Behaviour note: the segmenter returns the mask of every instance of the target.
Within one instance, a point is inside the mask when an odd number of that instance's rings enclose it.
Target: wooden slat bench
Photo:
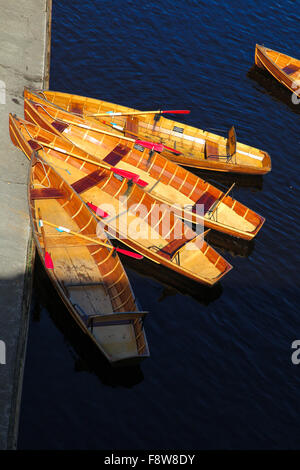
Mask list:
[[[88,190],[95,186],[103,179],[107,177],[107,175],[102,169],[98,169],[96,170],[90,174],[78,180],[72,184],[72,188],[79,194]]]
[[[138,126],[139,122],[138,118],[134,117],[128,116],[126,120],[125,136],[128,137],[136,138],[138,135]]]

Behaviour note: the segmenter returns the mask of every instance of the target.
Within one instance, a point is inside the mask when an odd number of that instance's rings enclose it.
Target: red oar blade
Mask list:
[[[137,253],[132,252],[124,249],[118,248],[116,248],[116,251],[122,254],[126,255],[135,259],[143,259],[143,256]]]
[[[138,174],[128,171],[116,168],[114,168],[112,169],[113,173],[126,178],[128,179],[132,179],[135,183],[142,187],[144,187],[148,185],[148,183],[140,179]]]
[[[151,142],[146,141],[136,140],[135,143],[149,149],[154,150],[158,152],[162,152],[164,147],[163,144],[159,144]]]
[[[91,209],[96,213],[97,213],[97,215],[104,218],[108,217],[109,214],[98,207],[91,203],[87,202],[87,206]]]
[[[146,181],[139,179],[137,182],[138,185],[142,187],[146,187],[148,184]]]
[[[51,256],[47,251],[45,254],[45,265],[47,269],[54,269],[53,261],[52,260]]]
[[[137,181],[139,177],[137,174],[132,172],[117,168],[114,168],[112,169],[113,173],[118,175],[129,179],[134,179],[132,180]]]
[[[190,112],[190,110],[165,110],[160,112],[163,114],[167,113],[174,114],[189,114]]]

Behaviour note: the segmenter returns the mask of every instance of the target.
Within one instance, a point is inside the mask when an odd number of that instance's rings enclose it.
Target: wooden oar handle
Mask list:
[[[59,229],[63,232],[67,233],[92,242],[93,244],[97,244],[105,247],[111,250],[119,251],[124,254],[133,258],[137,259],[141,259],[144,257],[143,256],[133,252],[127,251],[129,250],[123,250],[106,243],[98,241],[87,236],[80,234],[69,229],[65,227],[59,226],[45,220],[43,222],[47,225]]]
[[[188,110],[156,110],[154,111],[138,111],[118,112],[109,112],[103,113],[87,114],[84,116],[88,117],[92,117],[117,116],[131,116],[136,115],[157,114],[163,114],[167,113],[174,114],[188,114],[191,112]]]
[[[72,152],[66,152],[66,151],[48,143],[43,142],[39,142],[36,138],[35,140],[40,143],[41,146],[54,150],[65,155],[69,155],[70,156],[78,159],[104,168],[110,170],[112,169],[112,167],[98,160],[93,160],[83,157],[80,156]]]
[[[78,123],[67,119],[59,119],[59,121],[67,123],[78,127],[81,128],[95,132],[96,132],[123,140],[142,145],[143,147],[152,149],[161,152],[163,149],[163,145],[152,142],[145,141],[141,141],[121,135],[110,132],[90,126],[83,124]]]
[[[60,229],[61,228],[63,232],[68,233],[70,234],[86,240],[99,245],[107,247],[109,249],[116,249],[113,246],[103,242],[101,242],[90,237],[80,234],[69,229],[65,227],[59,226],[48,221],[44,220],[43,219],[43,223],[49,226]]]
[[[40,226],[42,238],[44,246],[44,251],[47,252],[46,242],[45,237],[45,233],[42,219],[41,214],[40,208],[38,208],[39,228]]]

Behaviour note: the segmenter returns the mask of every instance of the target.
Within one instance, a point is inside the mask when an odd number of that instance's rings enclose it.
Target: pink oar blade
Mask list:
[[[133,179],[133,181],[137,181],[139,177],[137,174],[132,172],[116,168],[113,168],[113,173],[129,179]]]
[[[137,184],[142,187],[144,187],[148,185],[148,183],[140,179],[139,180],[139,175],[132,172],[116,168],[112,169],[113,173],[129,179],[131,179]]]
[[[54,269],[53,261],[52,260],[51,256],[47,251],[45,254],[45,265],[47,269]]]
[[[146,187],[148,184],[146,181],[139,179],[137,182],[138,185],[142,187]]]
[[[120,253],[136,259],[143,259],[143,256],[137,253],[132,252],[124,249],[118,248],[116,248],[116,251]]]
[[[87,206],[91,209],[99,216],[104,218],[108,217],[109,214],[101,209],[95,205],[91,203],[89,203],[88,201]]]

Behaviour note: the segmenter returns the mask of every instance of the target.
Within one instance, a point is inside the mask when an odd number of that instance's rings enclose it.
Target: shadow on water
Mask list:
[[[247,77],[257,82],[262,88],[257,88],[265,94],[267,94],[272,97],[286,105],[290,110],[299,115],[300,113],[300,107],[294,104],[291,99],[292,94],[286,87],[281,84],[270,74],[267,71],[260,69],[254,65],[253,65],[247,74]]]
[[[248,258],[254,250],[255,244],[255,240],[249,240],[239,239],[226,234],[211,230],[206,237],[206,241],[216,249],[220,249],[224,254],[226,258],[226,253],[230,253],[233,256],[238,256],[244,258]]]
[[[182,276],[161,265],[156,264],[146,258],[141,261],[137,261],[121,254],[120,257],[125,267],[131,269],[140,275],[144,276],[159,282],[163,285],[163,293],[159,301],[160,301],[169,296],[175,295],[178,293],[192,297],[195,300],[205,305],[207,305],[216,300],[222,295],[223,290],[220,282],[211,287],[205,286]],[[117,241],[113,240],[114,244],[118,245]]]
[[[263,187],[263,176],[259,175],[251,175],[211,171],[196,169],[188,169],[201,178],[222,190],[225,191],[235,182],[235,189],[244,188],[250,188],[253,192],[262,191]]]
[[[48,277],[38,256],[36,256],[34,272],[33,296],[31,309],[32,319],[33,322],[39,322],[42,310],[47,311],[55,325],[63,335],[65,341],[70,345],[69,349],[74,360],[74,372],[80,372],[84,371],[95,374],[100,379],[103,384],[108,385],[112,387],[121,386],[129,388],[141,382],[144,378],[142,371],[140,366],[114,368],[108,362],[98,349],[97,347],[79,327],[73,319],[58,295],[54,287]]]

